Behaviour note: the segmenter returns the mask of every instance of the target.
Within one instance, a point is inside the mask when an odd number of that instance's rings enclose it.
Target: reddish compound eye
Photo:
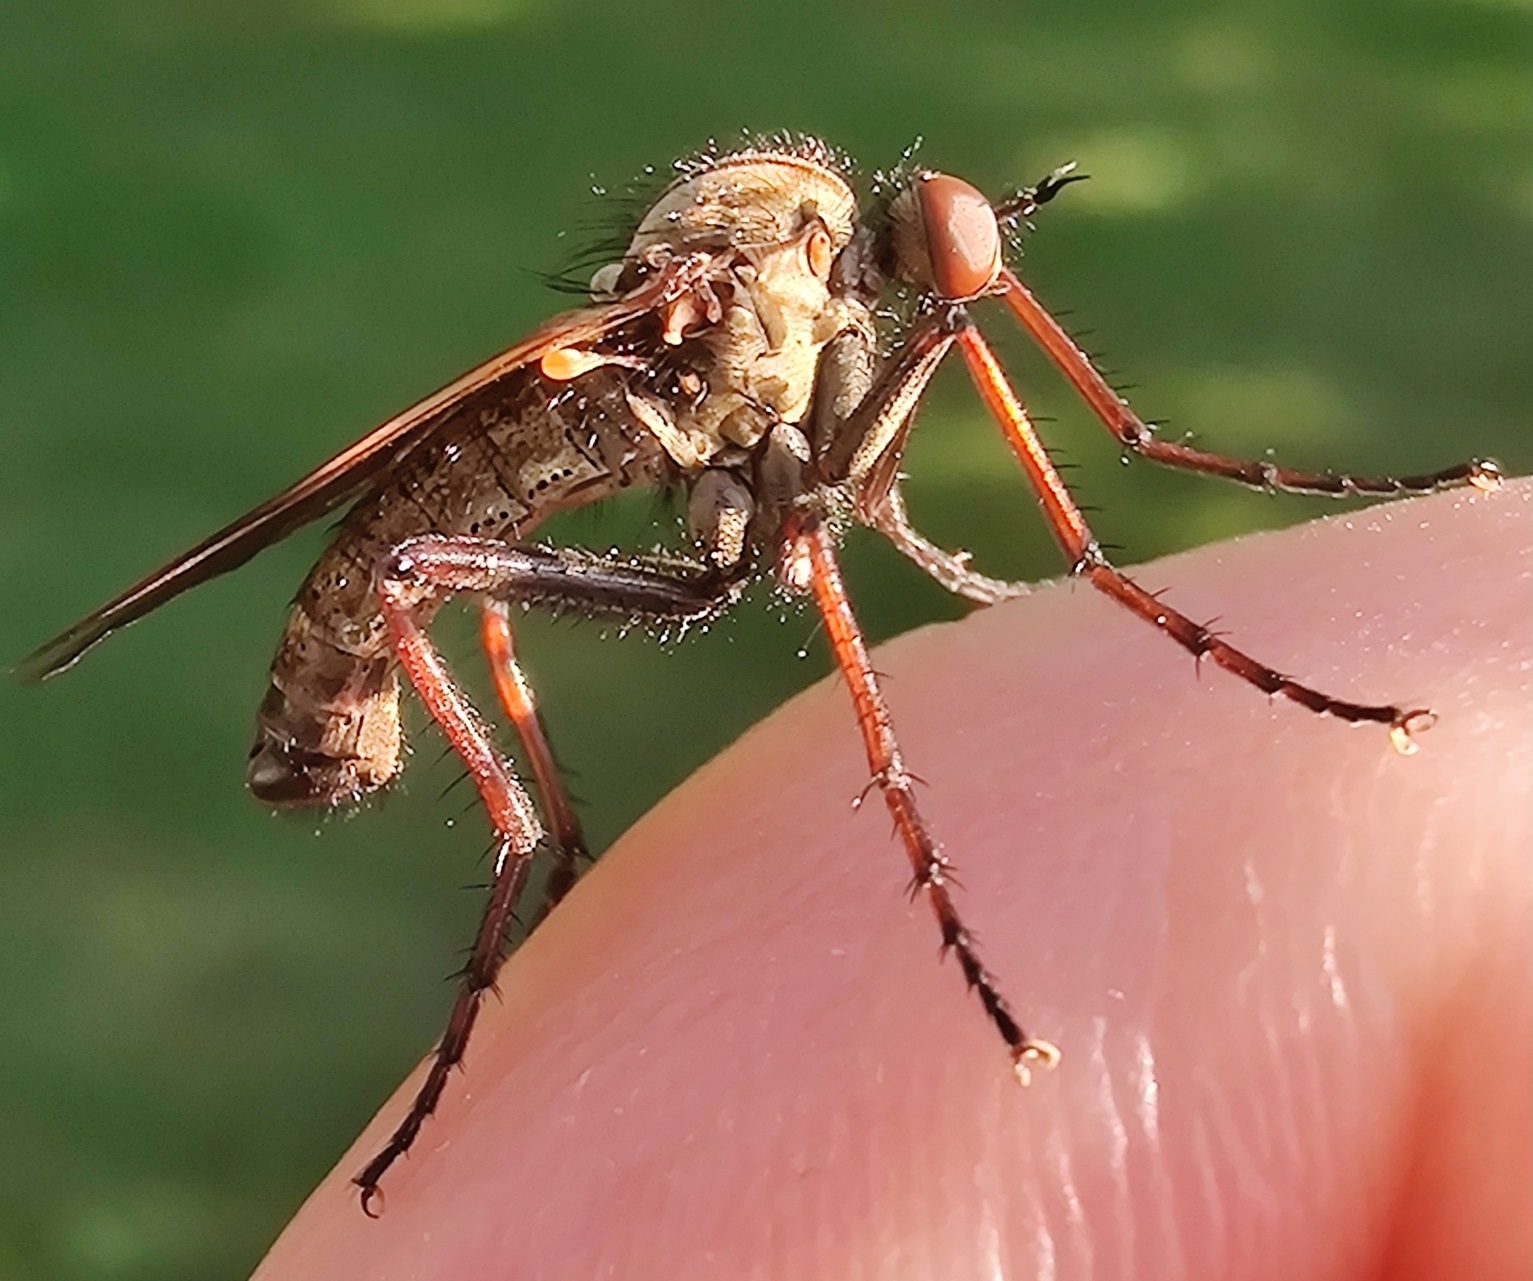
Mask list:
[[[919,184],[918,190],[933,285],[943,298],[954,300],[974,297],[992,286],[1002,266],[1000,231],[994,213],[985,197],[970,184],[949,175],[935,174]]]
[[[910,189],[900,196],[891,209],[900,274],[949,301],[960,301],[980,296],[992,286],[1002,267],[1001,235],[993,209],[983,195],[971,185],[950,175],[930,173],[919,176]]]

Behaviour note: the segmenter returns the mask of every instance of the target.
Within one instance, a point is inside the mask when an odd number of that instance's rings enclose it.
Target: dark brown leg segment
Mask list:
[[[906,427],[931,378],[952,345],[955,327],[963,321],[962,313],[951,309],[924,318],[909,334],[856,409],[836,431],[826,455],[818,461],[820,473],[827,481],[838,482],[849,479],[861,486],[881,459],[893,459],[882,485],[892,482],[900,448],[890,448]]]
[[[514,547],[485,540],[426,537],[405,543],[391,553],[379,572],[378,593],[397,659],[427,710],[464,763],[485,806],[497,839],[491,891],[448,1022],[425,1080],[405,1117],[384,1146],[356,1177],[364,1211],[374,1217],[381,1209],[380,1179],[408,1149],[439,1102],[453,1068],[462,1061],[482,999],[499,969],[504,935],[543,831],[530,799],[492,743],[488,733],[413,614],[419,603],[471,591],[492,598],[484,614],[484,638],[499,695],[523,739],[563,850],[578,849],[579,829],[564,797],[530,691],[515,664],[506,616],[494,600],[509,597],[543,605],[613,613],[625,619],[699,620],[719,614],[738,595],[738,582],[683,562],[656,558],[623,562],[575,551]]]
[[[875,785],[880,789],[913,868],[912,893],[924,893],[938,922],[944,951],[955,953],[968,986],[976,992],[989,1018],[1007,1044],[1018,1079],[1026,1085],[1031,1065],[1053,1066],[1060,1054],[1053,1045],[1026,1035],[978,955],[970,932],[963,924],[950,893],[952,867],[939,850],[916,804],[912,779],[903,762],[890,715],[849,601],[831,542],[817,521],[807,520],[791,530],[786,560],[807,565],[809,587],[821,616],[837,665],[848,685]]]
[[[1087,356],[1009,268],[1001,273],[1002,298],[1031,336],[1125,449],[1165,465],[1232,480],[1259,489],[1342,497],[1355,495],[1392,496],[1423,494],[1467,484],[1490,490],[1501,484],[1501,470],[1492,460],[1476,460],[1430,474],[1400,477],[1378,477],[1309,472],[1278,466],[1269,462],[1236,459],[1155,438],[1152,428],[1137,416],[1104,379]]]
[[[1017,457],[1038,498],[1050,529],[1072,566],[1073,572],[1087,577],[1093,585],[1172,638],[1197,659],[1207,658],[1268,694],[1286,697],[1315,712],[1332,715],[1349,722],[1375,722],[1389,726],[1392,743],[1404,754],[1414,750],[1410,733],[1431,723],[1431,712],[1392,705],[1368,705],[1337,699],[1280,674],[1218,638],[1208,628],[1171,609],[1108,562],[1052,464],[988,344],[972,326],[959,335],[958,344],[973,381]]]

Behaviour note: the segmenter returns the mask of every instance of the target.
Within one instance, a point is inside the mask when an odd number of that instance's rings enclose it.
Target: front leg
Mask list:
[[[624,561],[577,551],[515,547],[486,540],[429,536],[405,542],[388,555],[379,571],[377,592],[396,658],[428,711],[464,763],[485,806],[496,838],[491,890],[461,981],[459,991],[424,1083],[386,1144],[355,1178],[364,1211],[374,1217],[381,1209],[380,1180],[393,1163],[407,1152],[443,1094],[452,1069],[462,1061],[482,999],[499,969],[503,939],[543,830],[528,795],[494,745],[483,722],[450,675],[441,656],[414,615],[420,604],[474,591],[494,602],[517,600],[541,606],[685,623],[713,618],[739,597],[743,572],[729,576],[680,559],[655,557]],[[492,665],[501,657],[494,642],[499,632],[492,621],[486,631]]]
[[[885,536],[893,546],[948,591],[984,607],[1029,593],[1027,584],[991,578],[970,568],[968,551],[950,552],[931,543],[910,524],[899,483],[895,480],[886,490],[879,505],[870,511],[863,511],[863,502],[859,497],[858,514],[869,526]]]
[[[967,318],[960,308],[946,308],[928,315],[918,324],[876,379],[873,375],[873,335],[857,330],[846,330],[826,349],[821,361],[815,410],[815,436],[821,477],[832,484],[847,484],[854,490],[856,515],[945,589],[983,606],[1026,594],[1026,585],[995,579],[970,569],[968,552],[950,552],[931,543],[910,523],[899,485],[899,466],[921,397]]]
[[[1170,467],[1230,480],[1255,489],[1342,498],[1357,496],[1392,497],[1427,494],[1467,484],[1488,492],[1502,483],[1502,471],[1492,459],[1477,459],[1436,472],[1409,476],[1371,476],[1308,471],[1280,466],[1267,461],[1234,458],[1155,437],[1152,426],[1140,418],[1101,374],[1084,351],[1009,268],[1000,275],[1001,298],[1044,353],[1084,399],[1092,411],[1125,450]]]

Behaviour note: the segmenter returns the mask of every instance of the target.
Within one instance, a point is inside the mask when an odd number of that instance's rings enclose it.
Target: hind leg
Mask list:
[[[471,591],[491,600],[522,599],[532,604],[685,622],[716,616],[738,596],[739,581],[683,562],[652,559],[623,562],[575,551],[515,547],[485,540],[429,537],[408,541],[390,553],[379,571],[377,591],[396,659],[426,708],[468,770],[496,834],[491,890],[449,1018],[426,1078],[393,1135],[356,1177],[365,1213],[381,1212],[380,1179],[409,1148],[439,1103],[453,1068],[462,1061],[481,1002],[500,966],[504,934],[526,880],[531,857],[544,832],[530,798],[492,742],[484,723],[452,678],[440,654],[414,615],[420,604]],[[486,635],[498,687],[507,680],[519,732],[533,725],[556,801],[548,807],[558,840],[580,839],[578,825],[559,830],[556,805],[565,802],[530,693],[514,664],[502,613],[486,609]],[[537,774],[539,752],[528,752]]]

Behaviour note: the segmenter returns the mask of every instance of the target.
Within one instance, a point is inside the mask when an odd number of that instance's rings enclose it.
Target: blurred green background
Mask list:
[[[1145,413],[1218,447],[1306,464],[1413,472],[1483,453],[1529,468],[1533,77],[1527,0],[1207,4],[775,3],[606,5],[565,0],[0,0],[0,658],[14,657],[362,432],[563,306],[536,278],[618,217],[615,197],[643,168],[744,128],[816,131],[876,169],[922,134],[924,159],[998,193],[1073,157],[1094,177],[1044,212],[1023,269],[1042,298],[1092,334]],[[405,786],[353,817],[271,817],[242,793],[242,760],[285,604],[323,539],[313,529],[131,630],[47,687],[0,689],[0,1278],[238,1278],[441,1027],[454,960],[471,933],[484,828],[434,734],[421,733]],[[529,624],[523,647],[597,848],[784,697],[826,670],[809,619],[760,602],[683,647]],[[1062,453],[1103,537],[1131,560],[1332,509],[1118,464],[1115,450],[1018,339],[999,346]],[[1060,568],[1005,453],[951,369],[925,411],[908,466],[917,521],[994,572],[1040,577]],[[962,611],[866,536],[847,549],[849,578],[876,639]],[[652,538],[652,503],[569,517],[560,536],[603,544]],[[449,654],[478,671],[462,616],[439,628]]]

